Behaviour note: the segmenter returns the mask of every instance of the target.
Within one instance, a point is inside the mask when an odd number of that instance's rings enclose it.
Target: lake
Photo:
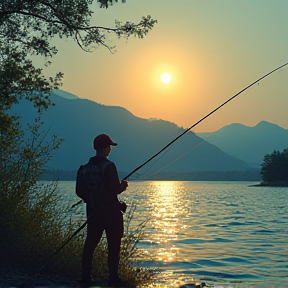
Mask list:
[[[135,226],[147,219],[149,220],[145,228],[146,236],[138,247],[144,250],[148,258],[140,264],[146,267],[159,267],[161,274],[159,278],[159,284],[169,287],[177,287],[178,283],[188,283],[193,281],[204,282],[215,287],[226,287],[230,285],[251,285],[255,287],[288,287],[288,189],[283,187],[248,187],[256,183],[246,182],[209,182],[187,181],[130,181],[128,190],[119,196],[129,205],[137,204],[132,223]],[[59,185],[67,198],[68,203],[74,203],[78,199],[74,192],[75,182],[60,181]]]

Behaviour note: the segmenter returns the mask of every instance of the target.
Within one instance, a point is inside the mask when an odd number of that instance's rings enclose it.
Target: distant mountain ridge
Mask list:
[[[113,148],[110,158],[115,162],[119,170],[130,172],[148,159],[185,130],[170,121],[145,119],[137,117],[127,110],[121,107],[101,105],[93,101],[79,98],[67,99],[53,93],[51,95],[51,99],[57,106],[51,107],[43,114],[43,119],[46,129],[50,128],[51,134],[56,134],[65,139],[49,164],[49,168],[68,170],[76,170],[82,164],[88,161],[89,157],[94,156],[95,152],[92,147],[92,142],[95,136],[101,133],[107,133],[118,143],[117,147]],[[201,139],[194,132],[189,132],[178,140],[157,159],[152,161],[139,171],[141,175],[149,168],[149,173],[154,173],[166,166],[162,172],[174,172],[178,173],[200,171],[243,171],[250,168],[248,164],[241,160],[226,154],[219,148]],[[33,122],[35,111],[30,102],[22,100],[20,104],[13,107],[13,112],[23,115],[23,122]]]
[[[72,100],[73,99],[79,99],[79,97],[74,94],[71,93],[63,90],[57,89],[58,90],[53,90],[53,93],[57,95],[66,99]]]
[[[246,126],[242,124],[236,123],[225,126],[217,131],[210,133],[197,133],[198,136],[204,139],[208,142],[218,147],[228,154],[244,161],[254,167],[260,167],[265,155],[270,154],[275,150],[281,151],[288,147],[288,130],[281,127],[275,124],[270,123],[266,121],[262,121],[253,127]]]

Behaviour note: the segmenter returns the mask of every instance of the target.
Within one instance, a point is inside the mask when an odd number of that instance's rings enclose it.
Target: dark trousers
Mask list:
[[[123,236],[123,216],[118,207],[105,207],[99,209],[93,213],[93,211],[87,207],[87,215],[88,219],[87,230],[87,235],[84,246],[82,257],[82,277],[89,277],[91,274],[93,253],[96,247],[100,241],[103,233],[105,231],[107,239],[108,247],[108,261],[109,277],[112,281],[118,279],[119,254],[120,250],[121,243],[121,239]]]

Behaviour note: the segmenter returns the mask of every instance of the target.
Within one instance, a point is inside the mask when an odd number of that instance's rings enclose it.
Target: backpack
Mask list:
[[[88,163],[80,166],[77,172],[76,187],[76,195],[82,199],[86,203],[90,206],[93,207],[99,206],[103,204],[109,200],[108,198],[109,196],[106,191],[106,189],[103,174],[104,176],[104,171],[110,162],[110,161],[106,159],[100,163],[96,164]]]

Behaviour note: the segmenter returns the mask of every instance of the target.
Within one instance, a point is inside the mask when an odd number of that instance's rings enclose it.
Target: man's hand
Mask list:
[[[122,180],[121,182],[121,186],[124,192],[124,189],[125,191],[128,186],[128,181],[126,180]]]
[[[123,193],[121,192],[125,191],[128,186],[128,181],[126,180],[122,180],[120,184],[116,189],[115,192],[117,195]]]

